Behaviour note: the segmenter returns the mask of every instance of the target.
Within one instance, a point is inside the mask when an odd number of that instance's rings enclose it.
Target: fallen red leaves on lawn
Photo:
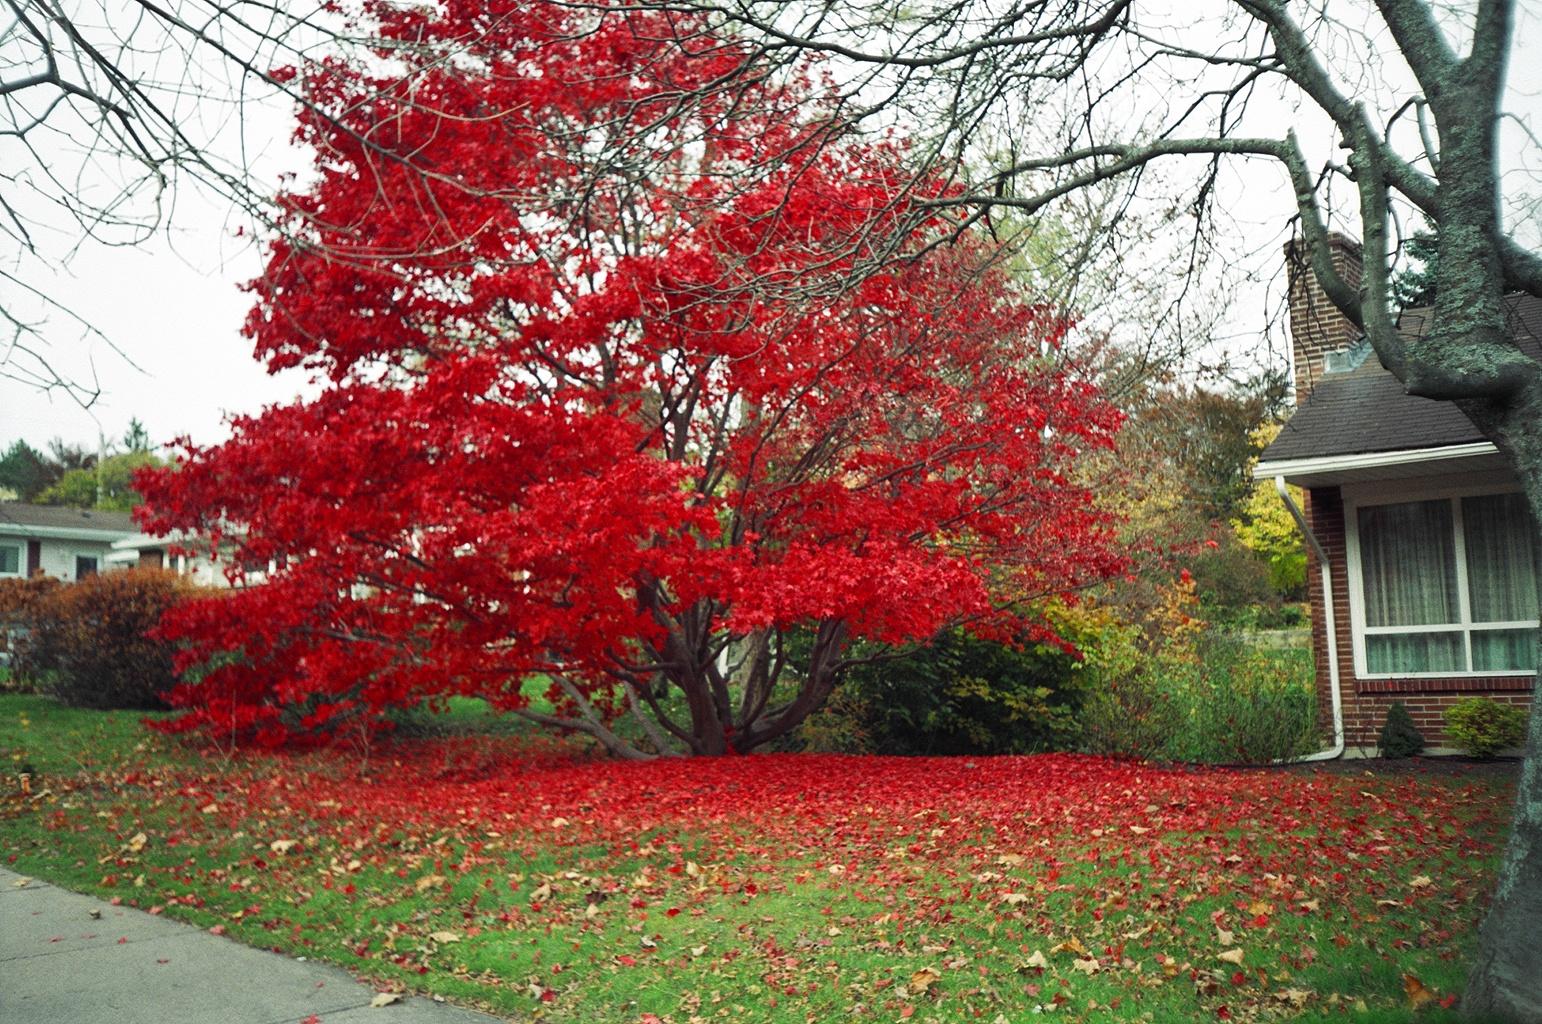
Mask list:
[[[256,759],[235,770],[194,774],[157,768],[112,781],[124,798],[94,818],[56,813],[57,829],[102,831],[104,886],[121,887],[139,905],[224,906],[231,924],[256,922],[283,948],[307,948],[339,902],[361,908],[338,945],[364,967],[417,975],[469,962],[486,944],[560,935],[569,960],[484,970],[474,979],[559,1008],[603,976],[652,971],[733,971],[749,961],[767,999],[841,999],[894,1020],[929,1005],[1016,1012],[1038,1005],[1075,1015],[1118,1004],[1136,1010],[1165,985],[1208,1016],[1242,1020],[1286,1018],[1312,1008],[1357,1002],[1362,993],[1313,990],[1315,966],[1350,954],[1390,962],[1394,979],[1459,959],[1478,916],[1506,809],[1493,784],[1273,770],[1187,769],[1067,754],[958,760],[792,755],[623,763],[441,741],[397,744],[364,775],[315,754]],[[883,974],[841,990],[840,950],[893,960]],[[1450,996],[1423,984],[1384,997],[1423,1005]],[[775,924],[792,898],[803,916],[791,935]],[[429,908],[406,920],[388,919],[389,907],[416,902]]]

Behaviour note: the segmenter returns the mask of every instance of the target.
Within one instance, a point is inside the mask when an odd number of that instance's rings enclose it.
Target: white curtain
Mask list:
[[[1460,622],[1456,581],[1454,531],[1450,501],[1430,501],[1362,507],[1357,511],[1365,602],[1365,622],[1368,627],[1430,625]]]
[[[1461,631],[1428,633],[1371,635],[1366,637],[1367,670],[1372,673],[1414,673],[1447,671],[1458,672],[1466,670]]]
[[[1474,622],[1493,622],[1535,620],[1538,616],[1535,564],[1534,527],[1523,496],[1517,493],[1464,498],[1462,505],[1471,615]]]
[[[1491,671],[1536,670],[1537,638],[1535,629],[1519,630],[1474,630],[1472,634],[1472,647],[1473,667],[1474,671]]]

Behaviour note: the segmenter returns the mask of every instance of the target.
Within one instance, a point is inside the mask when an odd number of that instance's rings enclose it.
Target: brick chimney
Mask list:
[[[1361,333],[1333,304],[1322,289],[1313,270],[1304,239],[1293,239],[1285,245],[1286,268],[1289,289],[1290,321],[1296,404],[1301,405],[1324,374],[1327,355],[1350,348]],[[1360,243],[1335,231],[1328,236],[1333,266],[1351,287],[1358,288],[1362,274],[1362,248]]]

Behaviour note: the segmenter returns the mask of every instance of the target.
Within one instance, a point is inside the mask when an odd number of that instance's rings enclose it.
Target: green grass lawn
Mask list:
[[[224,756],[145,731],[137,714],[73,711],[36,697],[0,696],[0,758],[35,774],[30,798],[8,777],[0,812],[0,858],[14,870],[216,929],[246,943],[339,963],[384,985],[431,992],[522,1020],[565,1022],[1021,1021],[1047,1012],[1071,1021],[1409,1020],[1408,975],[1433,994],[1420,1020],[1455,1019],[1438,1005],[1459,992],[1514,791],[1504,777],[1171,769],[1084,757],[913,759],[772,755],[689,763],[619,764],[509,725],[474,704],[457,704],[439,728],[364,751],[345,745],[301,754]]]

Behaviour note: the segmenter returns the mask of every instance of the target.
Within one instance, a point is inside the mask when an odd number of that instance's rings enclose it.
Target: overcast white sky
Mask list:
[[[55,367],[82,380],[99,379],[103,393],[89,413],[63,395],[47,395],[10,380],[0,379],[0,445],[21,437],[38,447],[54,436],[94,446],[99,425],[110,441],[122,434],[131,417],[139,417],[157,443],[185,434],[204,444],[222,438],[226,414],[257,411],[262,405],[291,399],[306,386],[302,375],[268,377],[254,360],[238,330],[251,300],[237,286],[259,273],[261,252],[235,233],[243,222],[224,200],[183,193],[169,228],[141,248],[82,247],[53,281],[54,294],[108,334],[137,365],[136,369],[101,343],[81,339],[79,330],[59,320],[49,334]],[[1542,125],[1542,4],[1527,2],[1523,13],[1511,66],[1511,111],[1528,113],[1532,125]],[[1290,198],[1272,167],[1255,181],[1240,166],[1232,186],[1245,208],[1239,219],[1268,233],[1281,230],[1292,211]],[[287,163],[298,159],[282,152],[288,129],[284,105],[248,112],[247,132]],[[1227,323],[1238,336],[1262,327],[1265,299],[1261,288],[1239,292]],[[1261,276],[1271,276],[1279,259],[1279,245],[1256,238],[1239,241],[1239,251],[1253,250]],[[1506,132],[1511,153],[1529,145],[1533,170],[1540,156],[1514,129]],[[1304,125],[1306,138],[1324,136],[1323,128]],[[1283,354],[1278,338],[1273,340],[1277,356]]]

